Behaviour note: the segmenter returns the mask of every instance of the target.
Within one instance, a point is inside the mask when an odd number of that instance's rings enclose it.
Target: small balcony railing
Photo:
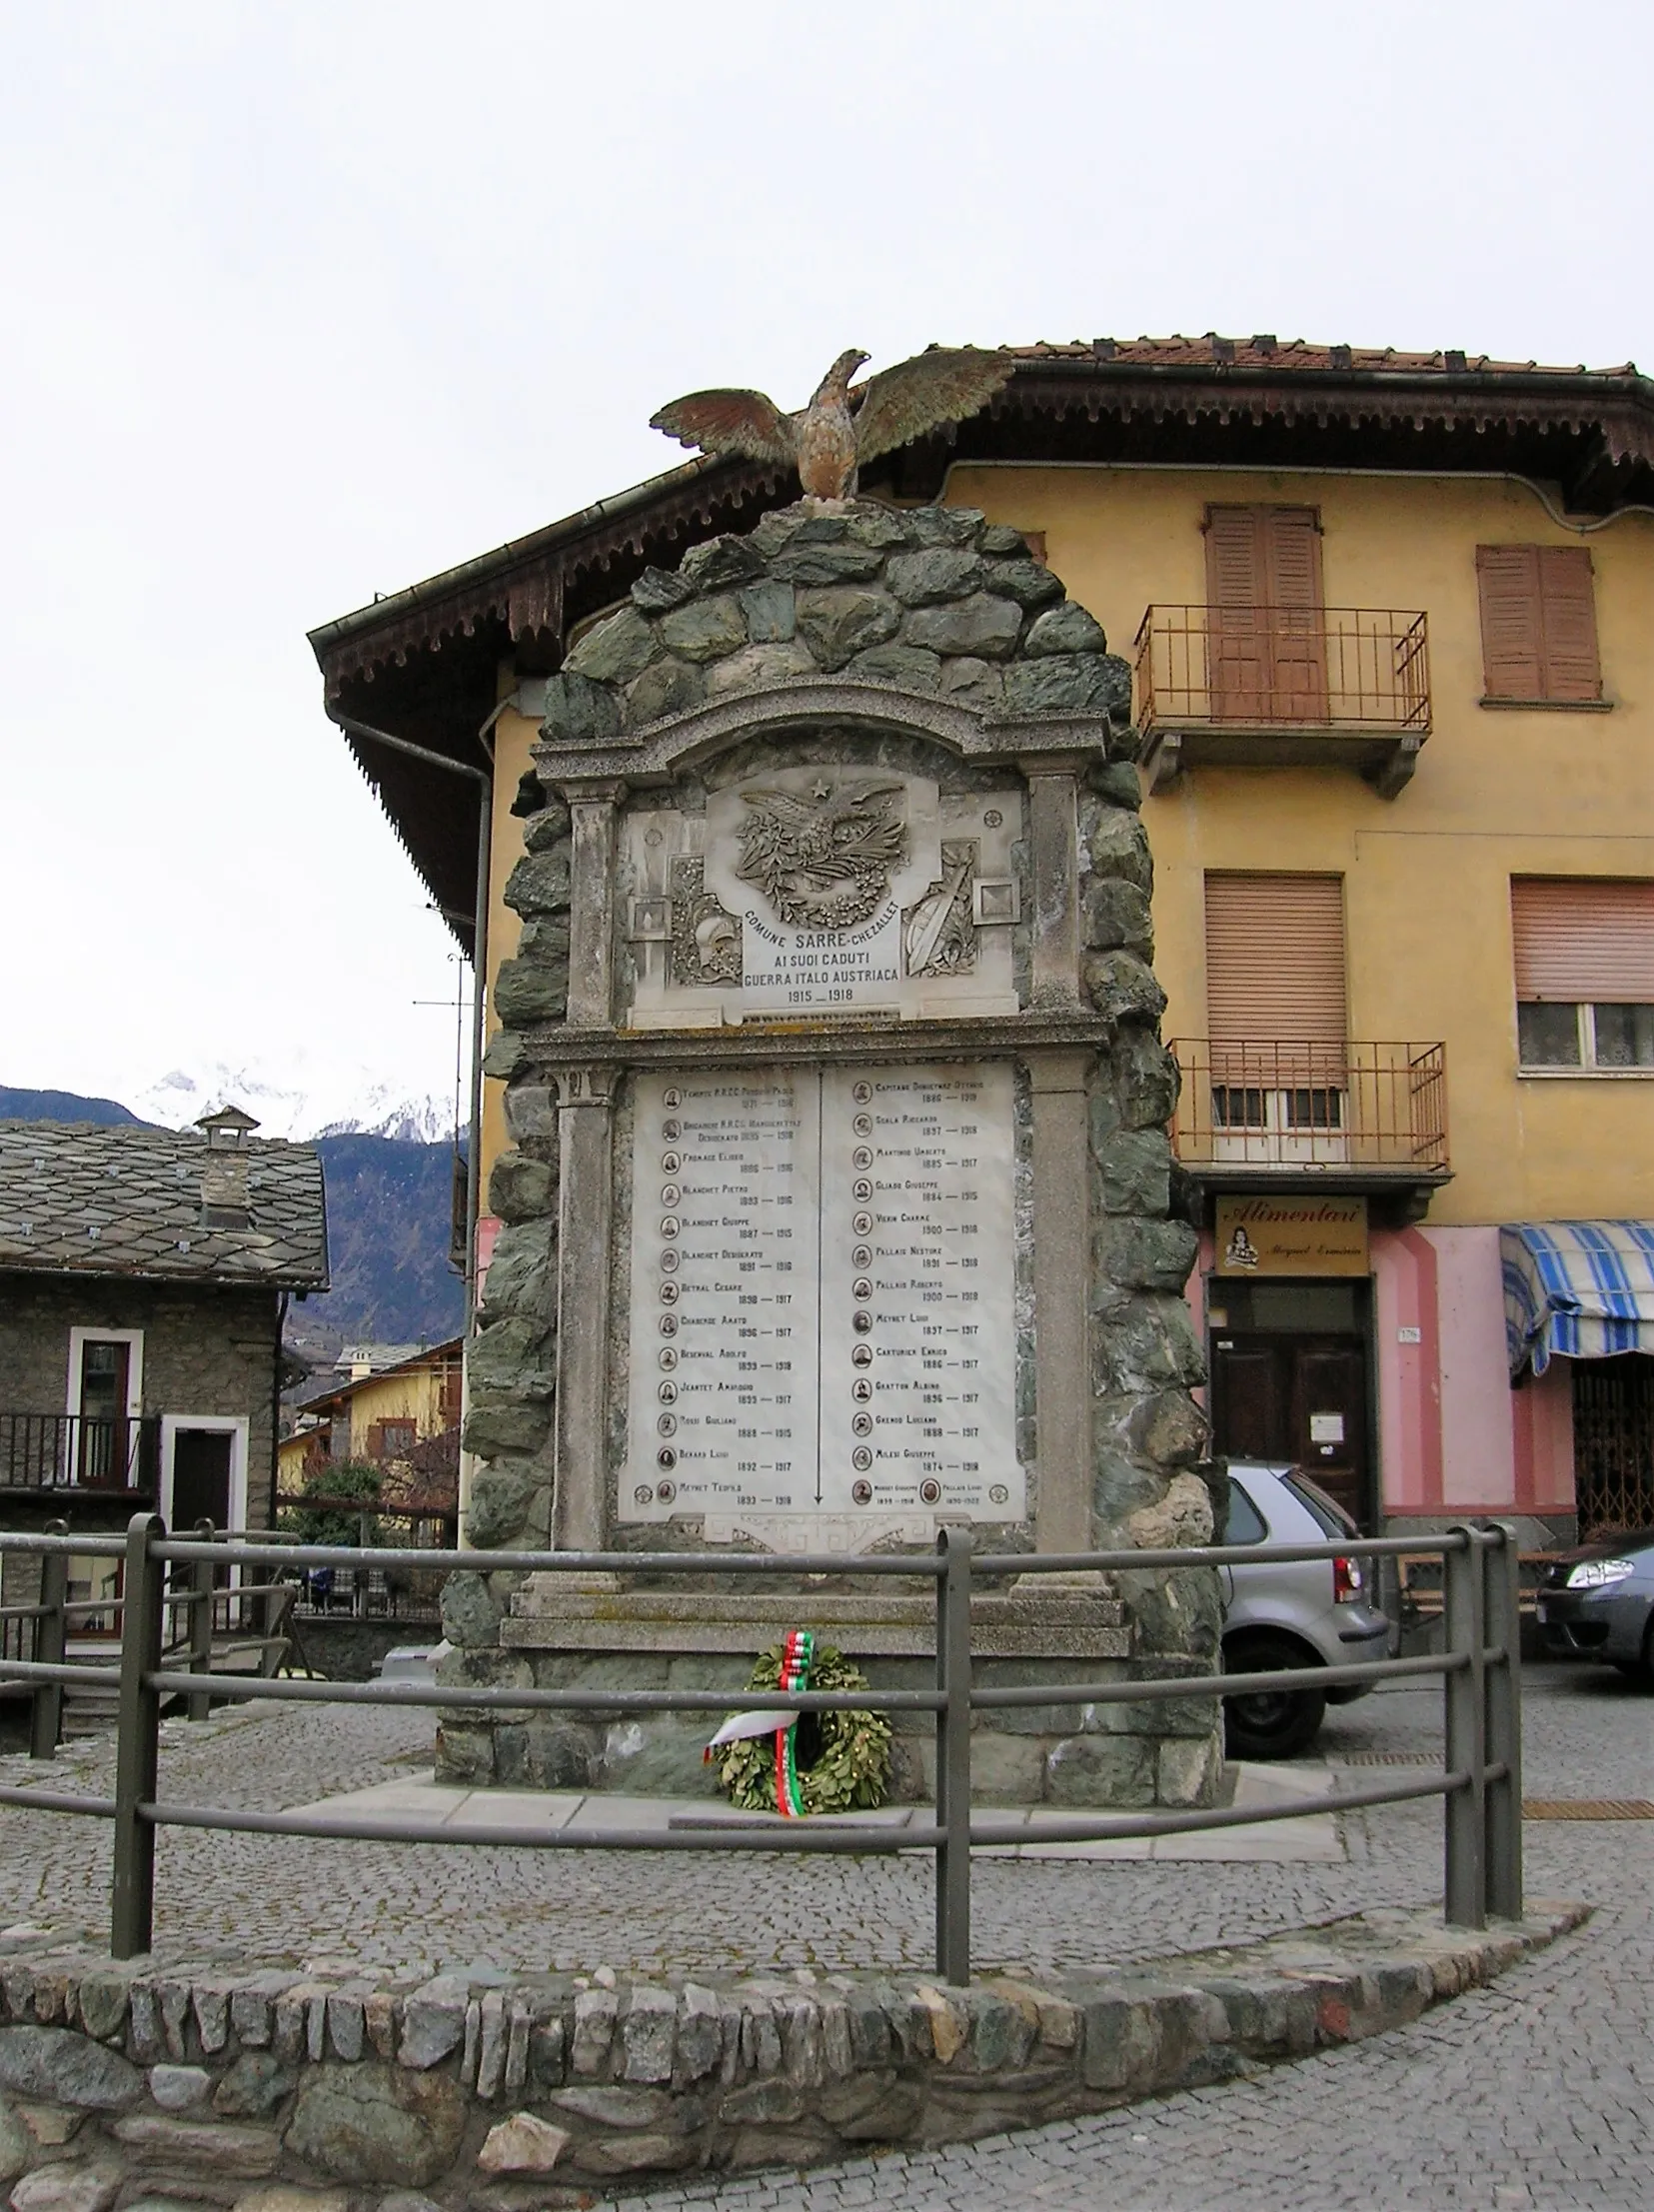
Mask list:
[[[1442,1044],[1285,1042],[1249,1043],[1180,1039],[1171,1044],[1182,1082],[1173,1127],[1173,1153],[1185,1166],[1380,1170],[1397,1174],[1445,1174],[1448,1164],[1445,1053]]]
[[[1137,720],[1144,759],[1158,783],[1193,762],[1271,765],[1344,762],[1369,774],[1390,797],[1405,781],[1431,723],[1427,619],[1422,612],[1341,608],[1319,609],[1153,605],[1144,614],[1136,640],[1135,683]]]
[[[39,1491],[78,1489],[154,1495],[158,1489],[161,1416],[105,1417],[0,1410],[0,1489]]]

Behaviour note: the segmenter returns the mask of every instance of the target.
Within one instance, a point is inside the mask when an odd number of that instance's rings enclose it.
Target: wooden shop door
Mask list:
[[[1365,1528],[1373,1526],[1367,1443],[1366,1347],[1359,1337],[1241,1334],[1223,1333],[1213,1340],[1211,1406],[1214,1452],[1228,1457],[1293,1463],[1303,1469]]]

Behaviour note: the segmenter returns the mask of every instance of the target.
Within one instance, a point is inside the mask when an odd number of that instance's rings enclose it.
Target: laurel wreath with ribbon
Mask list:
[[[793,1819],[821,1813],[873,1809],[885,1802],[890,1764],[890,1727],[884,1715],[858,1710],[792,1713],[772,1710],[736,1714],[722,1726],[706,1750],[706,1760],[717,1765],[720,1784],[736,1805],[749,1811],[771,1811]],[[749,1684],[752,1689],[845,1691],[868,1688],[864,1675],[833,1646],[817,1644],[813,1631],[797,1630],[757,1659]]]

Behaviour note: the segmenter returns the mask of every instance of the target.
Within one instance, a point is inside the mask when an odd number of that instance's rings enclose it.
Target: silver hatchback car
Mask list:
[[[1231,1460],[1227,1463],[1229,1504],[1221,1543],[1258,1545],[1257,1559],[1220,1570],[1224,1595],[1223,1662],[1229,1672],[1381,1660],[1388,1652],[1392,1625],[1369,1589],[1367,1566],[1356,1553],[1359,1533],[1343,1509],[1302,1472],[1293,1466]],[[1363,1694],[1370,1685],[1246,1693],[1225,1700],[1226,1746],[1230,1757],[1262,1759],[1293,1757],[1311,1744],[1329,1702],[1345,1702]],[[1335,1541],[1348,1537],[1352,1555],[1327,1561],[1273,1562],[1269,1547]]]

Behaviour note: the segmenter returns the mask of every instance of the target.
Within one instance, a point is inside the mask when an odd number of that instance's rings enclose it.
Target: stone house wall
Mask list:
[[[142,1410],[146,1413],[248,1418],[248,1523],[255,1528],[268,1525],[274,1373],[279,1346],[279,1295],[269,1289],[153,1282],[101,1277],[50,1278],[18,1273],[0,1277],[0,1411],[61,1414],[68,1404],[70,1328],[143,1330]]]

